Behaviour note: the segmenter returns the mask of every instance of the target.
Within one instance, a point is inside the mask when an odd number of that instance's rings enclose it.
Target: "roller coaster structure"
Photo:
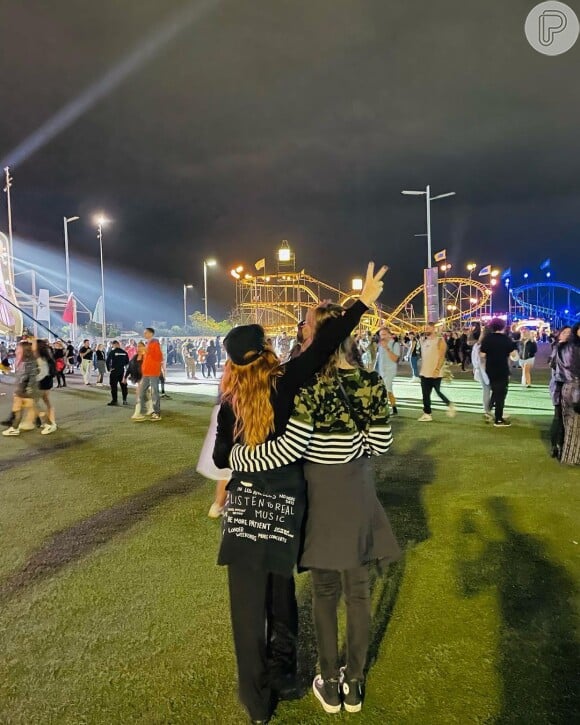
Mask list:
[[[356,295],[350,292],[346,293],[338,288],[316,279],[303,270],[264,275],[247,275],[236,281],[236,308],[233,316],[237,324],[257,323],[263,326],[270,335],[278,334],[283,331],[294,332],[297,324],[304,317],[307,308],[327,299],[332,299],[344,305],[355,299]],[[477,280],[459,277],[446,277],[438,280],[442,295],[442,308],[446,316],[440,321],[447,326],[485,314],[491,304],[491,290],[487,285]],[[392,310],[376,304],[363,319],[361,329],[374,331],[383,326],[387,326],[398,334],[410,331],[419,331],[424,323],[422,318],[416,314],[415,305],[422,310],[423,304],[424,286],[420,285],[411,292]]]
[[[511,316],[515,318],[523,318],[528,317],[541,318],[550,321],[553,327],[560,327],[567,324],[571,325],[580,320],[580,288],[562,282],[555,281],[549,282],[529,283],[510,289]]]

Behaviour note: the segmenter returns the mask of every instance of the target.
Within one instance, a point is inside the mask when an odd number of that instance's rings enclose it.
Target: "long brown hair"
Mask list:
[[[230,360],[226,362],[221,383],[222,400],[229,403],[235,415],[234,439],[238,439],[250,447],[254,447],[264,442],[274,430],[274,412],[271,401],[271,394],[276,385],[277,378],[283,374],[279,359],[272,348],[268,344],[256,360],[246,365],[237,365]],[[248,351],[246,357],[253,357],[258,351]]]
[[[348,363],[356,367],[363,367],[361,356],[357,345],[353,337],[349,335],[331,356],[324,367],[320,372],[320,376],[327,380],[335,377],[337,371],[341,352],[344,355]],[[324,325],[331,319],[340,317],[344,314],[345,308],[337,304],[330,302],[325,302],[311,310],[313,331],[314,337]]]

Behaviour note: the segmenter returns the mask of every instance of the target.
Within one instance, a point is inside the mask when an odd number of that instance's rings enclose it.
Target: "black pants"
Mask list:
[[[423,410],[425,414],[431,414],[432,410],[431,405],[431,394],[434,389],[440,399],[448,406],[452,403],[441,391],[441,378],[431,378],[420,376],[423,400]]]
[[[217,372],[215,363],[206,363],[205,368],[206,366],[208,379],[211,375],[212,372],[215,379],[216,376],[217,378]]]
[[[495,409],[495,422],[501,422],[503,419],[505,403],[508,391],[509,381],[508,377],[497,380],[490,380],[491,395],[490,402],[490,407]]]
[[[551,445],[553,448],[557,447],[561,450],[563,448],[565,433],[562,410],[562,405],[556,405],[554,409],[554,415],[551,427]]]
[[[275,675],[295,674],[297,660],[296,656],[298,617],[294,579],[237,565],[229,565],[228,570],[231,616],[238,671],[240,700],[247,709],[251,718],[256,720],[269,719],[275,703]]]
[[[113,369],[110,373],[110,383],[112,399],[112,402],[118,402],[118,385],[120,384],[123,402],[127,400],[128,390],[128,386],[123,380],[124,376],[123,372],[118,372]]]
[[[313,613],[318,645],[322,679],[335,679],[339,677],[338,623],[337,611],[342,591],[344,593],[347,617],[347,679],[363,679],[370,637],[370,595],[368,566],[363,566],[341,572],[317,569],[311,569],[313,588]]]
[[[64,370],[56,373],[56,378],[58,387],[66,387],[66,380]]]

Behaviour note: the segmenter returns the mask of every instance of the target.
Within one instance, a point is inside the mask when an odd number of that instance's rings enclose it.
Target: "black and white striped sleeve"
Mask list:
[[[234,471],[245,472],[263,472],[277,469],[295,462],[303,457],[312,437],[313,429],[313,424],[295,418],[291,418],[283,435],[254,447],[238,444],[233,446],[230,456],[230,466]]]

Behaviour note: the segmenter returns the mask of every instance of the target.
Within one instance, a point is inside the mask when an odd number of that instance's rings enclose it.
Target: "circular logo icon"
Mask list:
[[[566,52],[572,48],[578,38],[580,30],[580,23],[574,10],[564,3],[555,1],[541,2],[533,8],[528,15],[525,24],[525,34],[530,45],[541,54],[552,56],[559,55]]]

